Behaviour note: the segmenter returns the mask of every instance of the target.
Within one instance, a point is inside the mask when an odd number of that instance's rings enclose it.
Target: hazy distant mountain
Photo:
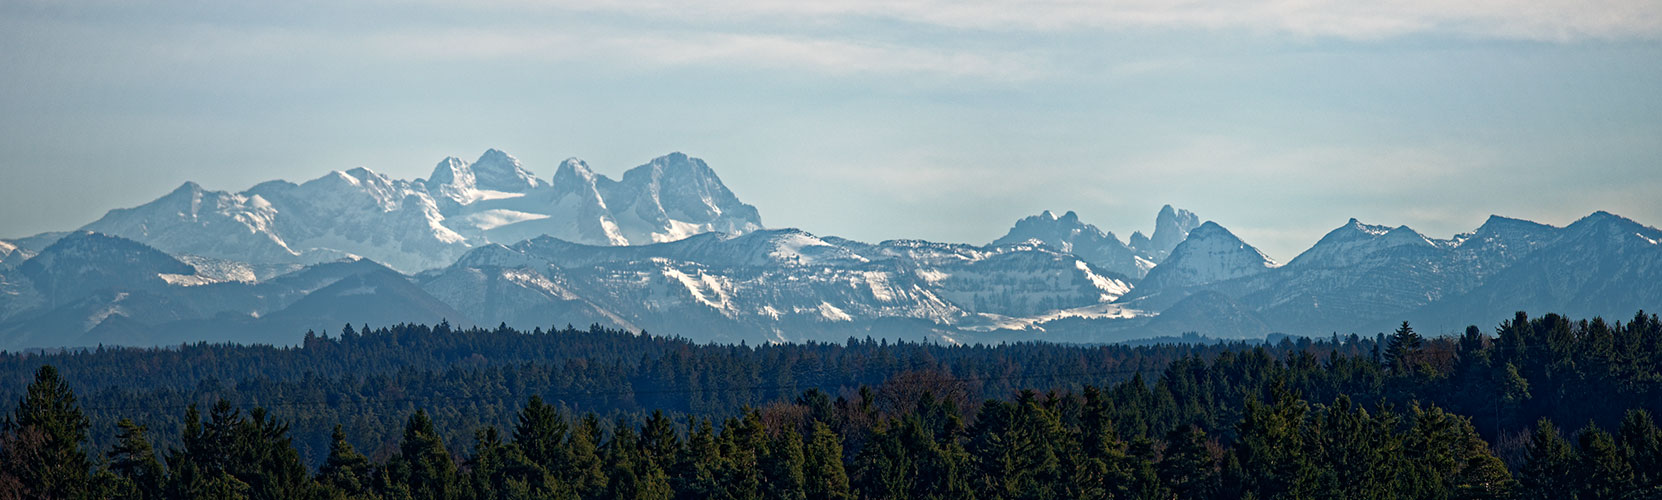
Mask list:
[[[907,241],[867,244],[786,229],[758,231],[731,237],[708,234],[668,243],[629,247],[590,246],[544,237],[508,246],[492,245],[469,253],[450,268],[417,277],[434,297],[454,297],[468,316],[548,322],[543,311],[559,311],[574,319],[557,323],[588,321],[673,333],[702,339],[767,341],[838,340],[858,332],[867,332],[884,320],[910,319],[953,328],[990,329],[1048,312],[1107,303],[1131,288],[1126,278],[1046,246],[1023,244],[982,247]]]
[[[1564,228],[1496,216],[1474,231],[1445,239],[1429,238],[1405,226],[1392,228],[1351,221],[1331,232],[1286,265],[1255,274],[1191,286],[1178,295],[1205,290],[1219,292],[1255,312],[1272,331],[1306,334],[1384,330],[1403,320],[1415,321],[1421,330],[1434,333],[1454,331],[1485,318],[1502,317],[1516,310],[1625,318],[1640,309],[1655,309],[1662,301],[1662,288],[1646,278],[1662,275],[1662,232],[1601,211]],[[1132,307],[1157,309],[1178,299],[1165,296],[1163,301],[1137,300],[1156,292],[1159,267],[1124,300]]]
[[[1662,308],[1662,231],[1601,210],[1561,229],[1537,226],[1525,221],[1491,219],[1477,235],[1487,237],[1487,251],[1471,258],[1478,262],[1511,264],[1484,269],[1481,283],[1418,311],[1413,318],[1428,324],[1458,326],[1470,316],[1488,314],[1497,318],[1518,310],[1561,313],[1573,318],[1600,316],[1610,320],[1628,320],[1639,310],[1653,313]],[[1465,243],[1472,244],[1475,238],[1468,238]]]
[[[453,157],[440,162],[429,179],[397,180],[364,168],[333,172],[302,184],[268,181],[241,193],[205,190],[190,181],[153,202],[133,208],[115,210],[81,229],[133,239],[171,253],[197,255],[256,263],[316,263],[352,256],[366,257],[408,272],[447,266],[469,249],[492,242],[510,243],[544,234],[590,244],[621,245],[670,241],[705,232],[738,234],[762,227],[756,208],[740,202],[703,161],[674,153],[628,171],[619,182],[593,173],[578,159],[564,161],[551,182],[537,178],[510,155],[491,149],[471,164]]]
[[[307,329],[337,329],[347,321],[427,321],[446,317],[462,323],[468,319],[421,291],[400,274],[367,260],[334,262],[305,267],[274,276],[260,274],[280,270],[191,258],[180,259],[128,239],[87,232],[67,235],[15,269],[0,271],[0,347],[95,345],[99,344],[152,345],[191,341],[225,341],[292,343]],[[373,275],[379,287],[358,300],[347,300],[351,293],[316,294],[358,276]],[[186,259],[204,263],[201,267],[185,263]]]
[[[1187,234],[1187,238],[1173,249],[1167,258],[1141,281],[1127,299],[1157,300],[1162,295],[1180,295],[1168,299],[1173,302],[1179,300],[1190,288],[1262,274],[1279,266],[1276,262],[1254,247],[1246,243],[1218,224],[1208,221]]]
[[[1017,221],[1007,234],[994,241],[994,245],[1013,244],[1027,242],[1037,242],[1058,250],[1076,255],[1098,266],[1140,280],[1155,264],[1121,241],[1111,232],[1104,232],[1095,226],[1081,222],[1075,212],[1069,211],[1060,217],[1047,210],[1039,215],[1027,217]]]
[[[224,341],[295,344],[307,330],[338,330],[341,324],[450,321],[454,325],[545,327],[592,324],[680,335],[702,341],[835,341],[865,335],[961,342],[1029,340],[1100,342],[1200,333],[1215,338],[1384,331],[1407,319],[1427,333],[1450,332],[1521,310],[1624,319],[1638,310],[1662,309],[1662,230],[1601,211],[1562,228],[1494,215],[1473,232],[1438,240],[1406,226],[1388,227],[1349,220],[1282,266],[1222,226],[1170,206],[1161,207],[1152,238],[1136,232],[1127,243],[1068,212],[1022,218],[1003,236],[986,246],[906,240],[866,243],[790,229],[763,230],[756,209],[739,201],[702,160],[669,154],[611,180],[574,158],[561,163],[550,180],[542,180],[506,153],[490,150],[472,163],[448,157],[426,179],[396,180],[360,167],[298,184],[272,180],[239,193],[208,191],[191,182],[140,207],[113,210],[84,230],[0,241],[0,348]]]
[[[1164,205],[1156,216],[1156,227],[1152,237],[1145,236],[1140,232],[1136,232],[1131,236],[1129,246],[1153,262],[1160,263],[1188,236],[1189,232],[1200,226],[1201,221],[1197,215],[1186,210],[1175,209],[1170,205]]]
[[[33,251],[20,247],[13,243],[5,240],[0,240],[0,269],[9,268],[21,263],[34,255]]]

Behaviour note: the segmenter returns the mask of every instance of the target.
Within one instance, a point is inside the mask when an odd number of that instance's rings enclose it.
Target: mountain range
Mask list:
[[[446,157],[427,179],[399,180],[360,167],[301,183],[270,181],[241,192],[211,191],[189,182],[150,203],[111,212],[79,229],[0,241],[0,348],[112,345],[164,345],[200,341],[296,344],[306,331],[337,332],[343,324],[418,322],[529,328],[597,324],[719,342],[839,341],[856,336],[971,342],[1026,341],[1107,342],[1198,333],[1220,338],[1379,332],[1407,319],[1427,333],[1450,332],[1524,310],[1619,319],[1662,304],[1662,231],[1601,211],[1561,228],[1496,215],[1471,232],[1437,240],[1405,227],[1370,226],[1353,218],[1283,265],[1218,224],[1172,206],[1161,207],[1150,237],[1135,231],[1127,241],[1082,221],[1075,211],[1019,218],[1005,235],[985,245],[902,240],[867,243],[791,229],[764,229],[757,208],[740,202],[704,161],[673,152],[611,179],[573,158],[562,162],[548,180],[538,177],[510,155],[490,149],[472,163]]]

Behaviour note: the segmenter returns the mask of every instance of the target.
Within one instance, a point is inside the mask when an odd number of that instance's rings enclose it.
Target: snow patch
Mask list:
[[[522,222],[550,218],[549,214],[538,214],[506,209],[495,209],[473,213],[462,218],[465,223],[482,231],[486,231],[511,224]]]
[[[822,301],[819,305],[820,315],[824,318],[831,321],[852,321],[852,317],[841,309],[834,306],[827,302]]]

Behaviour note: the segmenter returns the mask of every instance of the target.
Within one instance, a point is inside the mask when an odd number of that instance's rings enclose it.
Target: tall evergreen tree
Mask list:
[[[1387,341],[1384,360],[1387,366],[1391,368],[1392,372],[1399,375],[1411,372],[1418,360],[1418,353],[1424,343],[1423,337],[1413,330],[1408,321],[1404,321],[1391,335]]]
[[[1573,474],[1577,481],[1579,491],[1584,498],[1628,498],[1634,491],[1634,471],[1624,455],[1615,442],[1611,435],[1590,423],[1578,433],[1578,453]]]
[[[1575,463],[1575,455],[1569,442],[1563,438],[1556,426],[1544,418],[1538,421],[1530,437],[1527,460],[1519,473],[1521,498],[1548,500],[1575,498],[1578,489],[1572,474]]]
[[[329,454],[324,464],[320,468],[317,475],[318,482],[350,498],[359,498],[369,494],[372,481],[373,466],[368,458],[355,450],[353,446],[348,443],[340,425],[336,425],[332,433]]]
[[[554,407],[545,404],[540,396],[533,395],[518,414],[513,439],[532,462],[547,470],[558,474],[570,469],[570,454],[566,447],[570,427]],[[561,477],[569,482],[571,477]]]
[[[407,476],[402,478],[413,500],[447,500],[459,498],[459,491],[455,463],[434,428],[433,423],[424,410],[418,410],[409,417],[400,446],[400,457],[408,470]]]
[[[127,498],[153,500],[162,498],[166,475],[153,447],[146,434],[146,428],[135,423],[129,419],[123,418],[118,423],[117,443],[107,455],[110,470],[129,485]]]
[[[15,481],[0,481],[0,488],[10,484],[20,496],[32,498],[63,499],[80,498],[86,495],[91,463],[82,447],[90,424],[80,409],[74,394],[52,365],[46,365],[37,370],[33,380],[14,412],[0,423],[0,463],[7,470],[3,473]]]
[[[784,500],[802,500],[806,498],[805,454],[800,434],[791,426],[787,426],[772,438],[763,459],[764,478],[766,482],[764,489],[766,498]]]
[[[1207,445],[1206,433],[1194,424],[1175,428],[1167,434],[1164,458],[1158,464],[1159,475],[1179,500],[1215,498],[1219,493],[1220,486],[1216,459]]]
[[[804,489],[807,500],[846,500],[851,498],[848,479],[843,462],[843,450],[837,435],[833,433],[828,425],[821,421],[816,421],[812,424],[813,430],[804,452],[803,474],[805,481]]]
[[[1662,498],[1662,430],[1658,429],[1650,413],[1644,410],[1636,409],[1626,413],[1619,429],[1620,442],[1623,453],[1633,468],[1635,475],[1635,487],[1643,493]]]

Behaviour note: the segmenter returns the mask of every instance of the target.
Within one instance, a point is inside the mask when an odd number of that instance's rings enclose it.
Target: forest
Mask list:
[[[1405,322],[1395,332],[1261,343],[1236,342],[1104,347],[1029,343],[971,346],[850,339],[846,344],[699,345],[681,339],[601,329],[453,329],[448,325],[344,328],[337,336],[312,335],[293,348],[196,344],[163,349],[104,348],[56,352],[0,353],[0,396],[15,402],[0,423],[0,498],[1165,498],[1662,498],[1662,436],[1652,415],[1662,402],[1662,321],[1641,312],[1625,323],[1518,314],[1489,329],[1472,326],[1459,335],[1426,339]]]

